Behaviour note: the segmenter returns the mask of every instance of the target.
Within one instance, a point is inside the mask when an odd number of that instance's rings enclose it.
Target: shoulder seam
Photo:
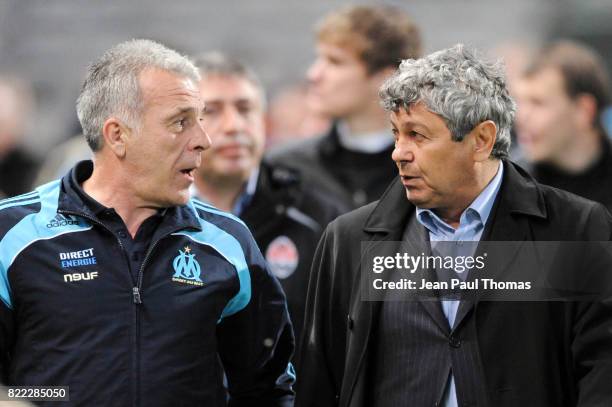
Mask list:
[[[200,199],[196,197],[193,197],[191,198],[193,202],[201,205],[205,207],[206,207],[214,209],[219,209],[212,205],[207,203]]]
[[[33,196],[32,198],[21,200],[0,203],[0,211],[13,207],[20,206],[25,206],[41,202],[41,200],[39,196]]]
[[[197,201],[193,200],[192,202],[195,209],[198,210],[220,216],[230,219],[242,225],[248,229],[245,223],[239,218],[232,214],[218,209],[211,206],[201,204]]]
[[[39,194],[38,191],[35,190],[33,191],[15,196],[5,198],[0,200],[0,206],[6,203],[21,200],[30,199],[40,195]]]

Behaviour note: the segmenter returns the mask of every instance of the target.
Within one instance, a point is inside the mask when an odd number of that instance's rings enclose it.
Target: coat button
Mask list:
[[[352,330],[354,326],[354,322],[350,315],[348,315],[347,318],[347,326],[349,330]]]
[[[449,339],[449,343],[451,347],[455,348],[459,348],[461,345],[461,341],[458,337],[454,335],[450,335]]]

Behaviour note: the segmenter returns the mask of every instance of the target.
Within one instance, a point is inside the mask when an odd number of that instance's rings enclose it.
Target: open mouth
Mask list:
[[[194,172],[195,168],[190,168],[188,169],[184,169],[180,171],[182,174],[190,180],[193,181],[194,176]]]

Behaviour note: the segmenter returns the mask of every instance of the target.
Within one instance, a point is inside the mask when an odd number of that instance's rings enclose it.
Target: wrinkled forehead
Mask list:
[[[177,103],[179,102],[197,105],[202,103],[197,85],[191,78],[168,71],[154,68],[152,69],[146,69],[141,72],[139,76],[139,87],[144,105],[158,104],[162,103],[171,102]]]
[[[446,129],[447,127],[443,118],[438,114],[431,111],[423,101],[418,101],[405,106],[400,107],[396,110],[389,111],[390,124],[394,127],[399,129],[404,128],[410,128],[419,127],[431,130],[436,129]]]

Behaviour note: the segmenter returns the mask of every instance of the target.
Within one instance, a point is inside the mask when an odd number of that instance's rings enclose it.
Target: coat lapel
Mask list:
[[[403,242],[408,245],[413,247],[413,253],[423,253],[427,256],[432,254],[431,246],[429,240],[429,236],[426,228],[417,221],[415,211],[413,211],[409,218],[409,222],[406,228],[406,232],[403,237]],[[443,332],[449,332],[449,326],[448,321],[444,315],[440,302],[437,300],[438,296],[438,290],[430,289],[428,290],[420,290],[418,300],[421,305]],[[437,281],[436,274],[429,269],[422,268],[414,273],[414,276],[418,276],[427,281],[432,283]],[[418,244],[422,242],[425,244]]]
[[[353,327],[347,343],[347,353],[344,379],[342,385],[342,394],[348,394],[345,405],[350,405],[353,398],[359,399],[362,395],[353,393],[360,375],[363,380],[363,367],[372,331],[373,321],[378,317],[381,306],[381,301],[364,301],[361,297],[361,288],[364,283],[362,270],[357,270],[357,277],[352,288],[353,297],[350,307],[349,318],[353,318]],[[409,213],[413,212],[414,207],[407,201],[404,189],[398,179],[391,184],[382,197],[364,225],[364,236],[367,241],[363,248],[364,251],[371,251],[384,242],[401,241],[403,229]],[[358,257],[362,258],[363,252]],[[360,267],[361,262],[355,267]]]
[[[479,244],[475,256],[483,255],[486,249],[489,264],[486,270],[487,278],[497,279],[507,271],[526,241],[534,240],[531,234],[530,217],[547,218],[546,209],[543,196],[536,183],[523,169],[508,161],[504,161],[504,178],[491,215],[485,227],[482,240],[488,242],[508,242],[504,244]],[[461,301],[457,313],[453,330],[457,329],[462,322],[468,315],[485,291],[480,289],[477,294]],[[467,279],[472,281],[483,276],[473,271]]]

